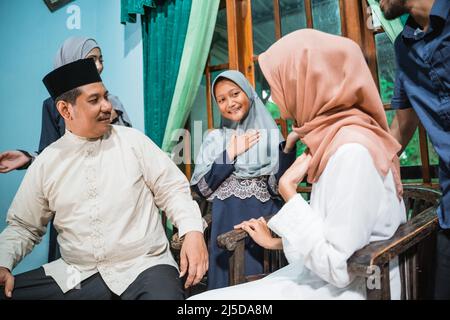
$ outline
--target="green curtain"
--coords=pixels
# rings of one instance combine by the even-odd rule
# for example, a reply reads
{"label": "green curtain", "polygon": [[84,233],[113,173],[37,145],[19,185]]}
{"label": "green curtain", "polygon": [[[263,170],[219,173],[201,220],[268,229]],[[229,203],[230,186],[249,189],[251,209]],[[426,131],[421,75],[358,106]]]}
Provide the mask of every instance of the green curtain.
{"label": "green curtain", "polygon": [[136,14],[141,14],[143,51],[144,97],[144,114],[145,132],[158,146],[162,145],[167,120],[170,108],[184,46],[191,8],[192,0],[122,0],[121,17],[123,23],[136,21]]}
{"label": "green curtain", "polygon": [[162,149],[170,152],[178,140],[172,136],[178,128],[183,128],[187,120],[197,93],[202,77],[210,48],[216,21],[220,0],[192,0],[192,4],[189,21],[186,39],[175,89],[173,95],[168,119],[165,131]]}
{"label": "green curtain", "polygon": [[167,1],[153,9],[146,9],[146,13],[142,18],[143,45],[144,55],[144,117],[146,134],[160,147],[162,143],[168,116],[175,87],[185,40],[192,0],[172,0]]}
{"label": "green curtain", "polygon": [[[144,90],[144,114],[145,132],[155,143],[161,146],[163,139],[167,120],[177,79],[184,46],[191,8],[192,0],[121,0],[121,23],[136,22],[136,15],[140,13],[142,26]],[[172,233],[172,225],[167,221],[166,228],[166,234],[170,240]]]}
{"label": "green curtain", "polygon": [[135,23],[136,21],[136,15],[138,14],[143,15],[145,12],[144,7],[149,7],[153,8],[156,7],[156,6],[153,0],[121,0],[121,23]]}
{"label": "green curtain", "polygon": [[384,30],[393,44],[398,35],[402,32],[407,16],[403,16],[399,18],[392,20],[387,20],[382,13],[380,8],[379,1],[373,0],[367,0],[371,8],[373,13],[380,22]]}

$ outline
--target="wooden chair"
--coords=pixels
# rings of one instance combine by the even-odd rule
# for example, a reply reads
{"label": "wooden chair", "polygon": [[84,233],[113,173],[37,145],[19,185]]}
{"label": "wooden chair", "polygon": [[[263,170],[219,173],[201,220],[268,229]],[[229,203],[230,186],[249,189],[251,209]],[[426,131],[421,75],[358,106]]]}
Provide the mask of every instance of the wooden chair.
{"label": "wooden chair", "polygon": [[[208,227],[204,231],[205,243],[206,241],[207,245],[210,240],[210,235],[211,217],[211,207],[210,203],[200,196],[193,192],[192,195],[194,200],[198,203],[202,216],[206,223]],[[174,228],[174,232],[171,238],[170,245],[172,253],[179,264],[179,255],[183,242],[179,237],[176,228]],[[163,221],[163,222],[165,226],[165,222]]]}
{"label": "wooden chair", "polygon": [[[392,259],[398,256],[400,269],[402,299],[420,299],[427,298],[427,294],[432,290],[430,278],[432,279],[435,250],[435,238],[438,227],[438,221],[436,210],[441,194],[433,189],[416,186],[405,186],[403,196],[407,212],[407,222],[400,226],[392,238],[382,241],[373,242],[353,254],[348,261],[348,270],[358,276],[365,277],[369,281],[373,281],[374,285],[372,290],[367,285],[367,298],[371,300],[384,299],[390,299],[389,270],[389,264]],[[225,248],[231,253],[230,262],[230,285],[235,285],[241,283],[258,279],[286,265],[287,262],[282,252],[265,250],[264,261],[264,274],[247,276],[244,275],[244,255],[245,239],[248,235],[244,230],[233,230],[219,236],[217,240],[220,247]]]}

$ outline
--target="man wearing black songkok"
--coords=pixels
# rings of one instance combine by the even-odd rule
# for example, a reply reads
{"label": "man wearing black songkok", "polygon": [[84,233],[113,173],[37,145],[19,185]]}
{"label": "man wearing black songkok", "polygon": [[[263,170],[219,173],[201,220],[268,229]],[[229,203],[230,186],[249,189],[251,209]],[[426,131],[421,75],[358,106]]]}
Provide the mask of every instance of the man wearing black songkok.
{"label": "man wearing black songkok", "polygon": [[[184,175],[168,157],[146,136],[135,129],[110,125],[111,105],[107,99],[108,95],[92,59],[86,59],[67,64],[49,73],[43,80],[65,122],[66,132],[64,136],[44,150],[31,165],[8,212],[7,221],[8,225],[0,235],[0,286],[5,286],[0,292],[0,299],[180,299],[184,296],[180,278],[187,274],[186,287],[198,283],[207,269],[207,252],[203,237],[203,226],[199,208],[190,195],[189,184]],[[46,231],[46,226],[53,217],[62,258],[47,264],[40,268],[13,277],[10,272],[41,240]],[[184,241],[180,256],[180,272],[171,254],[159,213],[161,208],[178,229]]]}

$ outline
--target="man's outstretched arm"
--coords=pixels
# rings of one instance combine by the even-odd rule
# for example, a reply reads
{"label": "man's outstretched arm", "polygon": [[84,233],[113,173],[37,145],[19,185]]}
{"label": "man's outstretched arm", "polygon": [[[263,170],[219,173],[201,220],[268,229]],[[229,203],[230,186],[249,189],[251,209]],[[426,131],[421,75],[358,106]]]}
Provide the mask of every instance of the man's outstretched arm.
{"label": "man's outstretched arm", "polygon": [[10,150],[12,151],[7,151],[0,153],[0,173],[7,173],[14,170],[26,169],[31,163],[33,158],[34,157],[27,152],[20,150]]}
{"label": "man's outstretched arm", "polygon": [[8,292],[12,291],[13,281],[8,273],[40,242],[46,231],[47,225],[54,214],[48,209],[48,202],[43,195],[38,168],[31,168],[26,174],[19,188],[8,212],[7,219],[7,227],[0,233],[0,271],[0,285],[5,284],[5,295],[9,297]]}
{"label": "man's outstretched arm", "polygon": [[178,228],[180,238],[184,237],[183,245],[181,250],[180,259],[180,276],[188,275],[186,280],[185,287],[197,284],[206,272],[208,267],[208,255],[206,246],[203,235],[203,221],[200,210],[197,203],[193,200],[188,180],[169,157],[150,140],[147,138],[142,143],[142,151],[144,171],[144,177],[154,196],[155,203],[158,208],[164,211],[169,220]]}

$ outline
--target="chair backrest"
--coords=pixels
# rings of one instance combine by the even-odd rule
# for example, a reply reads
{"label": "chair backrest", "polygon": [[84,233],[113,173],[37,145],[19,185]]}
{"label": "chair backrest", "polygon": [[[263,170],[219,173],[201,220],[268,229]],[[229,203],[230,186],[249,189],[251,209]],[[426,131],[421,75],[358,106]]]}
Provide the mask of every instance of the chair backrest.
{"label": "chair backrest", "polygon": [[[389,272],[389,261],[398,256],[401,276],[402,294],[402,299],[417,299],[426,298],[432,289],[430,280],[433,274],[432,270],[435,254],[435,237],[438,223],[435,210],[438,204],[441,195],[438,191],[420,186],[404,186],[404,192],[403,196],[407,212],[408,222],[400,227],[391,239],[371,243],[356,252],[348,261],[349,271],[366,278],[371,274],[367,271],[374,266],[378,266],[382,272],[381,276],[383,285],[379,289],[368,292],[368,299],[390,299]],[[288,264],[282,251],[265,250],[264,257],[264,274],[248,276],[244,276],[244,245],[247,234],[241,230],[233,230],[219,236],[217,240],[220,246],[229,250],[231,254],[230,263],[230,285],[259,279],[272,272]],[[266,216],[266,220],[271,218]]]}
{"label": "chair backrest", "polygon": [[420,186],[405,185],[404,188],[403,197],[405,205],[406,210],[407,220],[409,220],[415,216],[419,213],[430,207],[438,205],[441,197],[441,193],[436,190]]}
{"label": "chair backrest", "polygon": [[401,299],[421,299],[428,298],[433,289],[432,284],[435,253],[435,237],[438,226],[438,220],[436,214],[436,210],[441,194],[435,190],[419,186],[405,186],[403,197],[406,205],[408,221],[399,227],[395,234],[388,240],[373,242],[353,254],[347,261],[349,271],[357,275],[373,279],[375,270],[379,281],[379,286],[367,286],[367,299],[390,299],[389,265],[392,259],[398,257],[401,281]]}
{"label": "chair backrest", "polygon": [[[431,298],[431,294],[433,290],[434,269],[436,253],[436,232],[432,232],[429,236],[399,255],[399,264],[401,280],[401,300],[414,300]],[[425,210],[431,207],[437,207],[442,193],[435,190],[418,186],[405,186],[403,196],[406,208],[407,220],[409,221]]]}

